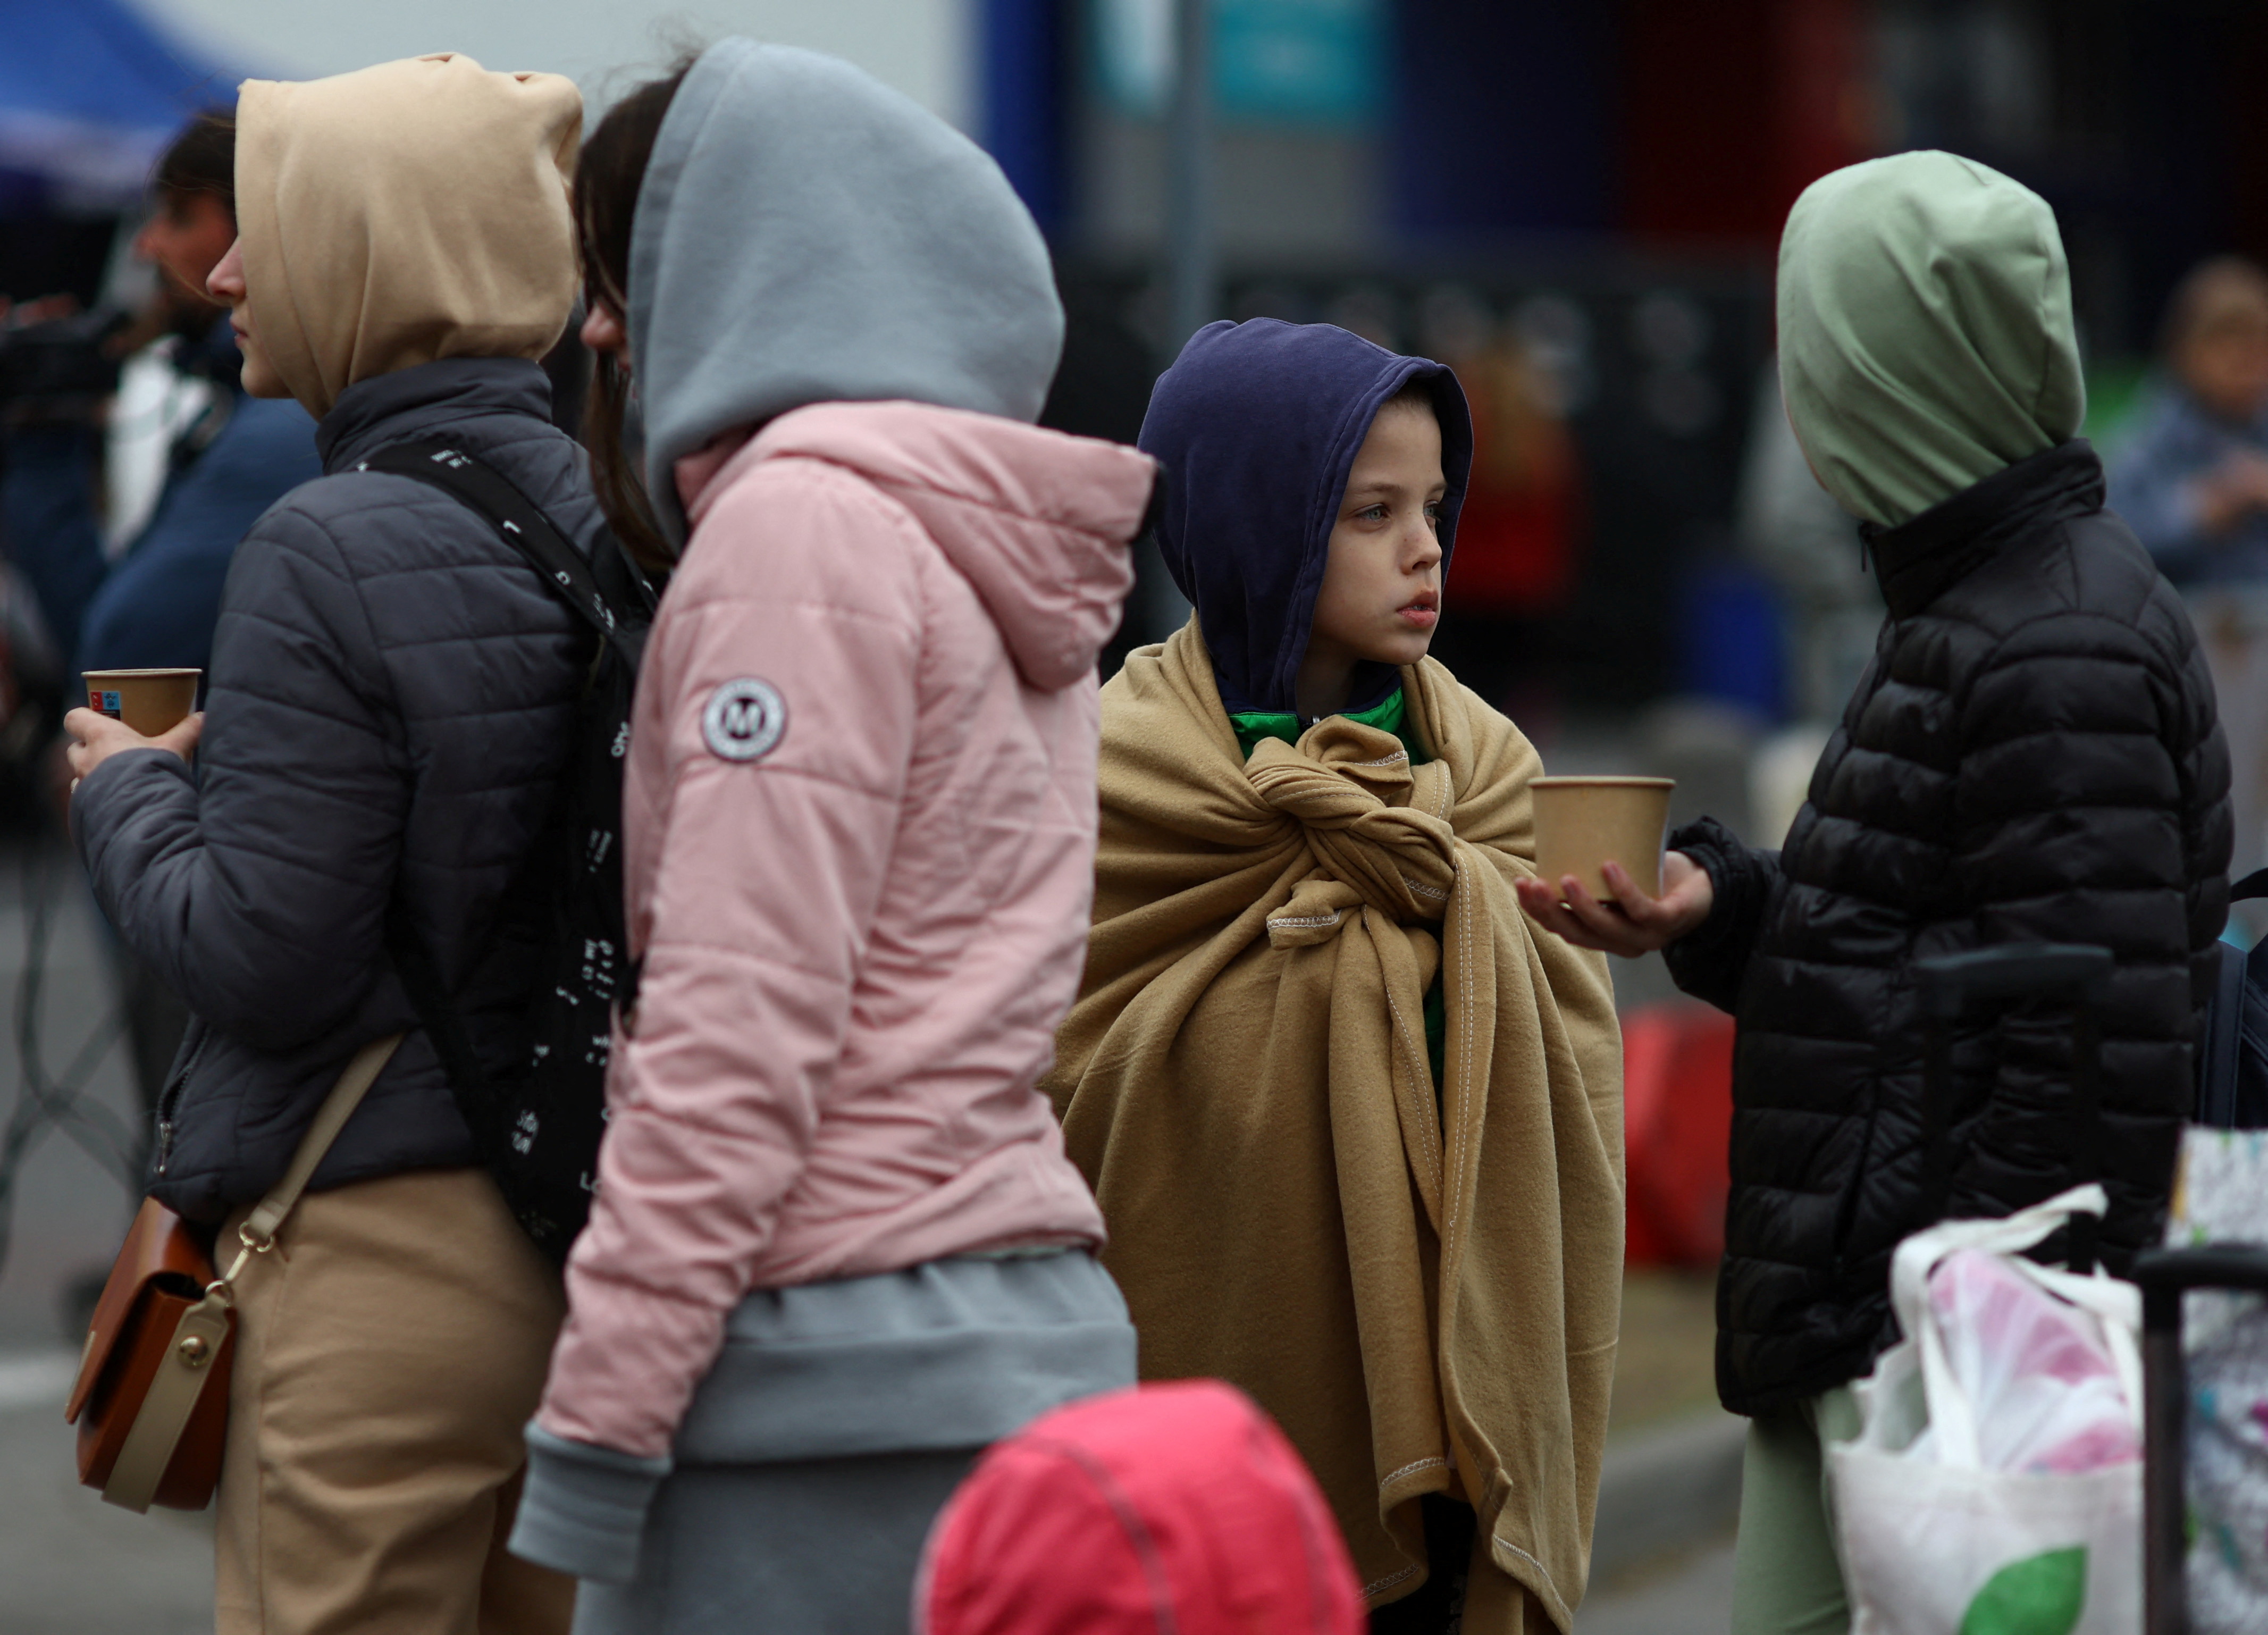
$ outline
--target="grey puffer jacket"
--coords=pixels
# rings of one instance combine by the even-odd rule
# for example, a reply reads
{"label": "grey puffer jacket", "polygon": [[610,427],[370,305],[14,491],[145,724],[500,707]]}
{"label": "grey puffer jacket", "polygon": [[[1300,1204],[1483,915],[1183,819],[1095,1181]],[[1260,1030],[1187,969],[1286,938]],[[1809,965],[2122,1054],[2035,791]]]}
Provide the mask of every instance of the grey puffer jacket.
{"label": "grey puffer jacket", "polygon": [[366,1041],[406,1029],[409,1035],[315,1174],[315,1189],[476,1160],[469,1132],[385,952],[387,912],[397,896],[459,998],[477,1050],[492,1064],[515,1057],[535,967],[527,939],[494,936],[505,892],[542,835],[568,748],[588,637],[486,520],[429,484],[351,468],[383,445],[444,432],[514,482],[586,552],[602,525],[575,444],[549,423],[547,378],[534,361],[458,357],[353,384],[317,428],[325,475],[295,489],[261,518],[237,549],[222,602],[196,771],[164,751],[121,753],[87,776],[72,800],[73,827],[99,902],[126,943],[182,998],[196,1018],[163,1094],[149,1181],[151,1194],[192,1219],[214,1222],[272,1186],[350,1055]]}

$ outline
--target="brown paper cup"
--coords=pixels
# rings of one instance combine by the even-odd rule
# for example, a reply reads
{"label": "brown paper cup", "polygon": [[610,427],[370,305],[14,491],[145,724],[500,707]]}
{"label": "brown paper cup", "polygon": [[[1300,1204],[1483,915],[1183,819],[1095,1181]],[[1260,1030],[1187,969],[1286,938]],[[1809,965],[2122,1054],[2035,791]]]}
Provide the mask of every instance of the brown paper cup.
{"label": "brown paper cup", "polygon": [[1640,777],[1546,777],[1532,781],[1538,874],[1556,888],[1564,877],[1572,873],[1598,901],[1611,901],[1613,895],[1602,875],[1602,865],[1609,860],[1622,864],[1636,886],[1650,896],[1660,895],[1662,850],[1672,779]]}
{"label": "brown paper cup", "polygon": [[144,736],[157,736],[180,723],[193,711],[202,671],[195,668],[158,668],[85,672],[83,676],[87,690],[87,708],[117,719]]}

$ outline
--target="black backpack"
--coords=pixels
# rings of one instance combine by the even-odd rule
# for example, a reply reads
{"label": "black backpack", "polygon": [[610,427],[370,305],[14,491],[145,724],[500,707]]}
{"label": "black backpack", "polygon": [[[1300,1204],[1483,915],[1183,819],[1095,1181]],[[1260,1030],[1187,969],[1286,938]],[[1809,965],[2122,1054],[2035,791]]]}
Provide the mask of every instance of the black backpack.
{"label": "black backpack", "polygon": [[596,637],[578,713],[574,738],[549,823],[498,914],[536,952],[538,981],[526,1018],[532,1048],[525,1061],[499,1072],[485,1069],[433,958],[397,902],[387,924],[388,952],[443,1064],[484,1162],[515,1217],[542,1249],[563,1261],[585,1220],[596,1176],[613,1008],[636,982],[627,947],[620,852],[621,787],[636,674],[655,607],[652,590],[608,533],[587,561],[525,495],[492,468],[439,438],[389,445],[354,468],[410,477],[440,489],[487,519]]}
{"label": "black backpack", "polygon": [[[2220,965],[2198,1052],[2197,1123],[2226,1130],[2268,1128],[2268,939],[2248,952],[2228,944],[2220,945]],[[2261,870],[2236,882],[2230,890],[2231,902],[2268,897],[2268,870]]]}

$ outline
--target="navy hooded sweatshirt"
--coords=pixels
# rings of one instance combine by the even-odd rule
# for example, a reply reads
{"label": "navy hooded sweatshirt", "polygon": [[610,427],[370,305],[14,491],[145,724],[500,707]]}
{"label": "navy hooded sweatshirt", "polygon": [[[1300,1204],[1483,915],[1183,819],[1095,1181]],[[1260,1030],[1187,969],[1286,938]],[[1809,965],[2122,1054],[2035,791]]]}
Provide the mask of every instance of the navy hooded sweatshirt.
{"label": "navy hooded sweatshirt", "polygon": [[[1336,514],[1351,466],[1381,405],[1415,379],[1428,387],[1441,431],[1446,492],[1438,511],[1444,579],[1472,463],[1472,427],[1464,394],[1451,371],[1430,359],[1396,355],[1336,326],[1259,320],[1214,322],[1196,334],[1155,387],[1138,444],[1165,468],[1156,535],[1174,581],[1194,607],[1228,712],[1292,714]],[[1365,717],[1398,696],[1399,672],[1387,664],[1359,666],[1347,713]]]}
{"label": "navy hooded sweatshirt", "polygon": [[[1259,736],[1296,737],[1296,676],[1306,654],[1334,527],[1351,466],[1381,406],[1415,379],[1428,387],[1441,434],[1445,492],[1437,512],[1444,581],[1471,468],[1473,442],[1469,406],[1453,372],[1432,360],[1395,354],[1337,327],[1259,320],[1214,322],[1197,333],[1154,388],[1138,445],[1163,466],[1156,534],[1169,572],[1196,610],[1222,701],[1248,755]],[[1400,673],[1393,665],[1366,661],[1356,667],[1346,715],[1402,737],[1414,764],[1429,759],[1429,749],[1403,733]],[[1446,1015],[1439,976],[1425,998],[1425,1026],[1436,1094],[1441,1086]]]}

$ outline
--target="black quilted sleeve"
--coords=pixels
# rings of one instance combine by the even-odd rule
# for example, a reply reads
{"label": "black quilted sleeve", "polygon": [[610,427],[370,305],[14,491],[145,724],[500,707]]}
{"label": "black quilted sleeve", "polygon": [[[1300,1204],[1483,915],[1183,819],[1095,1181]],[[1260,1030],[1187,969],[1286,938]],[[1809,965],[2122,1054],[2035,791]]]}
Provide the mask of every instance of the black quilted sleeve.
{"label": "black quilted sleeve", "polygon": [[1749,848],[1717,820],[1704,817],[1677,828],[1669,837],[1667,849],[1685,853],[1709,874],[1714,895],[1711,915],[1702,926],[1665,950],[1665,961],[1680,989],[1730,1013],[1734,1012],[1766,902],[1779,872],[1778,852]]}

